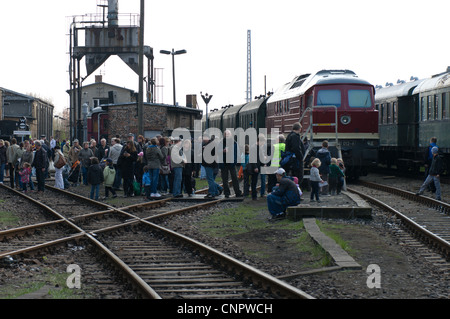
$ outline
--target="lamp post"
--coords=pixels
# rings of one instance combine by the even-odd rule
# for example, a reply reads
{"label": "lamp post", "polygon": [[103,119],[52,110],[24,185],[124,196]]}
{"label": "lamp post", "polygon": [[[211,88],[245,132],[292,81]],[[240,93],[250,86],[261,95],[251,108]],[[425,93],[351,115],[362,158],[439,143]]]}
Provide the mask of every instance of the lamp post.
{"label": "lamp post", "polygon": [[204,96],[202,92],[200,92],[201,95],[206,105],[206,117],[205,126],[205,130],[207,130],[209,126],[208,117],[208,105],[210,101],[213,96],[214,95],[208,95],[208,93],[207,92]]}
{"label": "lamp post", "polygon": [[175,66],[174,59],[175,55],[179,55],[187,53],[187,51],[186,50],[182,50],[174,51],[174,49],[171,50],[173,51],[161,50],[160,51],[161,54],[172,55],[172,60],[173,78],[173,104],[175,107],[176,103],[176,98],[175,79]]}

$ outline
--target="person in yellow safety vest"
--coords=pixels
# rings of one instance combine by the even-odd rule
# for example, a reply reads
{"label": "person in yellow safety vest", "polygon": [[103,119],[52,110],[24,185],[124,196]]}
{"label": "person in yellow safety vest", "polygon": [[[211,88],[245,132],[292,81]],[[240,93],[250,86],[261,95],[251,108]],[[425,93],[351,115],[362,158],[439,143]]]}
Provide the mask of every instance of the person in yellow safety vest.
{"label": "person in yellow safety vest", "polygon": [[[280,166],[281,156],[281,152],[285,152],[285,139],[284,135],[280,134],[275,141],[279,143],[277,143],[273,144],[273,149],[271,163],[270,167],[274,168],[273,171],[276,171]],[[274,186],[276,185],[277,181],[275,173],[273,174],[269,174],[268,181],[268,193],[271,193]]]}

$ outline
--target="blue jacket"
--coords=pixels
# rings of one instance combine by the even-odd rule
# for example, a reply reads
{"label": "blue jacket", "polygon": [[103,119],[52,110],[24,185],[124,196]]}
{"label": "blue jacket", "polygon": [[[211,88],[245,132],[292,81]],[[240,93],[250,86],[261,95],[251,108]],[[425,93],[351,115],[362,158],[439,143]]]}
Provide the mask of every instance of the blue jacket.
{"label": "blue jacket", "polygon": [[320,159],[321,163],[321,165],[319,168],[319,172],[322,174],[329,174],[330,172],[329,166],[331,163],[331,155],[327,148],[323,148],[323,147],[317,151],[316,156],[316,157]]}
{"label": "blue jacket", "polygon": [[143,186],[150,186],[151,182],[150,177],[150,172],[148,171],[143,174],[142,182]]}

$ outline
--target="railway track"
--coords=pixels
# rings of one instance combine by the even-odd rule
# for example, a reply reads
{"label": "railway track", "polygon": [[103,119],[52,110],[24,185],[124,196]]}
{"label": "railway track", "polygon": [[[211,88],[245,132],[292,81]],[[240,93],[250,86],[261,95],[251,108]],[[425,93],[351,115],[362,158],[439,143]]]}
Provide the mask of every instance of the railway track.
{"label": "railway track", "polygon": [[[400,226],[397,231],[398,236],[402,238],[405,244],[418,248],[425,259],[432,261],[434,265],[440,268],[443,274],[450,277],[450,205],[444,202],[438,201],[428,197],[418,196],[411,192],[397,188],[372,182],[361,181],[357,184],[362,187],[363,191],[357,191],[354,189],[349,189],[349,191],[356,193],[368,201],[382,208],[395,216],[400,223]],[[408,234],[412,234],[412,238]]]}
{"label": "railway track", "polygon": [[[34,203],[42,211],[48,211],[53,217],[41,223],[0,231],[0,239],[4,245],[0,245],[0,260],[9,260],[24,255],[37,254],[45,248],[45,253],[58,247],[81,247],[96,251],[95,255],[105,261],[120,273],[119,277],[126,277],[127,283],[131,283],[139,297],[156,299],[163,298],[313,298],[311,296],[275,278],[193,240],[157,225],[151,221],[162,220],[168,216],[207,207],[218,204],[221,200],[212,201],[186,207],[172,203],[167,199],[118,208],[71,193],[48,187],[52,194],[33,198],[3,186],[16,195]],[[75,205],[82,208],[75,210]],[[112,295],[120,295],[119,291]]]}

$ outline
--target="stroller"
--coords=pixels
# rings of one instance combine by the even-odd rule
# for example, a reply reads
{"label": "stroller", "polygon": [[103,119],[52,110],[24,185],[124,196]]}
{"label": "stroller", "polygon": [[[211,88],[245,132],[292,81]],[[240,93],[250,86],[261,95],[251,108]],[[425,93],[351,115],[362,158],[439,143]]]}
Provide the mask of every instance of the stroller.
{"label": "stroller", "polygon": [[70,172],[69,171],[68,181],[72,183],[73,184],[78,184],[79,180],[79,176],[81,169],[81,165],[80,161],[76,161],[72,166]]}

